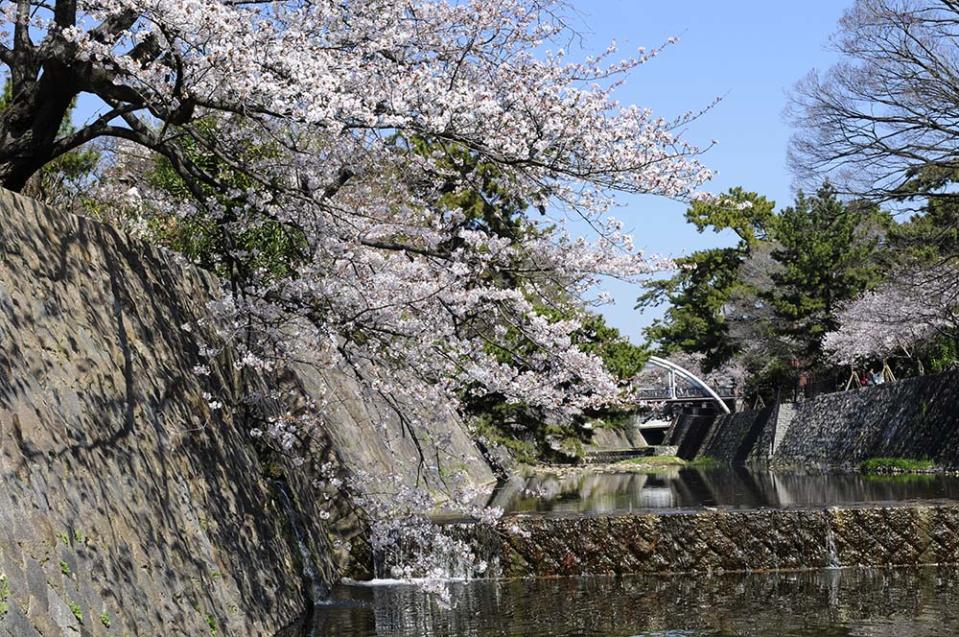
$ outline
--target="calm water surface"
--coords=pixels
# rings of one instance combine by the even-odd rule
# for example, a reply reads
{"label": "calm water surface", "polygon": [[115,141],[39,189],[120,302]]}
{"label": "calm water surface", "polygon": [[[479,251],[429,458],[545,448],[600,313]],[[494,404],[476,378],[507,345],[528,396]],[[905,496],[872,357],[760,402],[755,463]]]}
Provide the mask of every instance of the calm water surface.
{"label": "calm water surface", "polygon": [[480,581],[453,585],[453,608],[442,608],[432,598],[407,585],[340,586],[330,607],[319,611],[318,634],[327,637],[493,637],[642,636],[646,637],[771,636],[953,637],[959,634],[959,572],[955,569],[931,568],[915,570],[840,570],[793,573],[706,576],[680,576]]}
{"label": "calm water surface", "polygon": [[[319,609],[313,634],[322,637],[634,637],[780,636],[799,637],[959,637],[959,569],[942,567],[910,570],[834,570],[788,573],[570,578],[500,581],[482,580],[451,584],[452,607],[441,607],[434,598],[407,584],[340,585],[327,606]],[[718,470],[676,469],[649,475],[636,473],[584,473],[516,479],[495,491],[490,503],[514,514],[573,515],[718,507],[736,509],[772,507],[783,508],[959,499],[959,477],[938,475],[875,477],[852,474],[775,473],[725,469]]]}
{"label": "calm water surface", "polygon": [[492,496],[490,504],[502,508],[508,513],[610,513],[630,511],[661,511],[707,507],[738,509],[818,507],[867,503],[885,503],[930,500],[959,500],[959,476],[926,474],[875,476],[859,474],[782,473],[723,468],[714,470],[672,469],[652,474],[632,473],[598,473],[582,472],[563,475],[539,475],[515,479],[500,487]]}

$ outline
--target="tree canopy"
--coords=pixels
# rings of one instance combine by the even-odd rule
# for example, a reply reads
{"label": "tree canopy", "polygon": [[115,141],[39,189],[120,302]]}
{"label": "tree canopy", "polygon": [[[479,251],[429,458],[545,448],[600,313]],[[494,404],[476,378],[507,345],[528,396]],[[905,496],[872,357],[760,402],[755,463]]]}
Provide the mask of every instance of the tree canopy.
{"label": "tree canopy", "polygon": [[824,335],[837,327],[841,304],[857,298],[880,278],[879,239],[885,237],[888,218],[866,204],[841,202],[832,187],[826,184],[809,197],[800,192],[793,205],[776,212],[772,201],[736,187],[725,195],[693,204],[686,217],[700,231],[712,227],[715,231],[732,230],[739,239],[732,247],[701,250],[677,261],[679,271],[670,278],[650,282],[638,305],[641,309],[667,300],[666,314],[645,331],[647,336],[665,355],[678,351],[701,356],[706,373],[736,368],[736,376],[746,370],[751,391],[771,397],[779,387],[790,388],[800,370],[828,371],[823,344]]}
{"label": "tree canopy", "polygon": [[959,103],[959,4],[948,0],[857,0],[844,15],[833,41],[842,58],[824,73],[813,72],[795,88],[791,112],[797,131],[791,145],[791,160],[801,178],[820,180],[828,177],[842,192],[876,203],[886,203],[893,212],[914,214],[891,226],[882,248],[883,280],[877,289],[845,304],[827,339],[835,361],[894,355],[925,357],[934,369],[955,362],[959,334],[950,326],[959,304],[959,246],[957,242],[959,199],[957,195],[959,135],[955,114]]}
{"label": "tree canopy", "polygon": [[822,340],[825,334],[838,326],[836,314],[839,304],[858,297],[879,278],[875,256],[878,238],[870,224],[877,221],[876,212],[863,206],[843,204],[837,197],[832,187],[827,185],[820,188],[814,196],[808,197],[800,192],[794,205],[783,210],[778,217],[775,234],[776,246],[770,256],[779,265],[771,274],[774,286],[762,294],[774,309],[780,334],[793,340],[797,357],[806,359],[804,366],[809,367],[822,352]]}
{"label": "tree canopy", "polygon": [[637,309],[646,309],[665,302],[669,304],[663,319],[655,321],[645,334],[667,353],[676,350],[704,355],[703,366],[707,372],[718,368],[735,354],[737,347],[730,338],[725,310],[733,295],[744,283],[740,275],[740,266],[747,260],[758,243],[768,237],[774,218],[775,203],[759,195],[737,187],[718,197],[709,197],[694,201],[686,213],[686,219],[702,232],[711,227],[715,232],[732,229],[740,240],[733,247],[704,250],[676,259],[677,273],[670,278],[649,281],[646,285],[647,291],[637,300]]}

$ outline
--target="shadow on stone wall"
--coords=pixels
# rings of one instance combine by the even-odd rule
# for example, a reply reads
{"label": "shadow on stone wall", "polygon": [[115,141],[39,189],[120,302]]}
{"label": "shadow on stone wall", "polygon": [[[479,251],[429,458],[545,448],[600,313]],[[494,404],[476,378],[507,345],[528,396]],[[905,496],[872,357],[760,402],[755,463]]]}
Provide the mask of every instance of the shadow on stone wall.
{"label": "shadow on stone wall", "polygon": [[[214,337],[180,329],[206,316],[205,301],[217,292],[217,281],[159,249],[132,241],[96,222],[53,211],[5,192],[0,197],[0,538],[0,570],[10,586],[9,612],[0,621],[0,635],[59,634],[82,628],[85,635],[111,633],[205,635],[214,625],[224,634],[272,634],[305,610],[307,604],[297,547],[290,541],[289,520],[247,439],[242,403],[243,386],[226,351],[209,376],[197,376],[197,338]],[[304,516],[312,519],[308,540],[328,582],[334,573],[329,541],[317,514],[322,501],[295,475],[295,490]],[[226,407],[211,411],[203,394],[212,393]]]}
{"label": "shadow on stone wall", "polygon": [[[454,413],[442,418],[416,418],[418,405],[392,404],[388,397],[370,395],[347,369],[322,359],[301,361],[278,377],[237,371],[232,350],[226,346],[212,363],[199,355],[200,342],[216,346],[219,340],[209,326],[207,302],[219,295],[220,281],[167,251],[128,237],[96,221],[57,212],[10,192],[0,191],[0,571],[11,585],[10,610],[0,621],[0,635],[57,634],[82,627],[70,604],[83,616],[82,629],[89,634],[107,634],[102,612],[116,630],[137,634],[206,634],[214,624],[224,634],[272,634],[308,609],[311,596],[294,530],[298,530],[314,570],[324,585],[333,581],[366,531],[347,497],[320,478],[323,464],[384,477],[438,492],[458,486],[492,484],[492,471]],[[311,403],[327,401],[323,427],[314,430],[306,465],[294,467],[282,457],[257,454],[247,432],[278,408],[267,400],[250,405],[248,396],[277,389],[291,394],[293,415],[304,413]],[[290,508],[276,489],[277,477],[285,484],[299,528],[291,526]],[[205,393],[224,405],[211,410]],[[210,366],[210,375],[197,375],[196,366]]]}
{"label": "shadow on stone wall", "polygon": [[795,413],[781,442],[771,460],[775,464],[808,464],[855,465],[871,457],[929,458],[944,466],[959,467],[959,370],[946,373],[912,378],[854,391],[829,394],[795,406]]}

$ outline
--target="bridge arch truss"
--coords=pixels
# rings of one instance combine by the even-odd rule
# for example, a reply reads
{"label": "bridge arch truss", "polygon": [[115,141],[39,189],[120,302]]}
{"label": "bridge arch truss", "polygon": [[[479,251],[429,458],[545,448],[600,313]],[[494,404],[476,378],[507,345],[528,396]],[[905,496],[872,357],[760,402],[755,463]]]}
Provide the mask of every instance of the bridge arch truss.
{"label": "bridge arch truss", "polygon": [[677,377],[681,378],[703,391],[723,412],[727,414],[731,413],[729,407],[716,391],[703,380],[688,370],[673,362],[656,356],[650,356],[648,363],[667,371],[669,383],[668,393],[668,398],[672,400],[677,400],[678,398],[676,389],[677,385],[676,381]]}

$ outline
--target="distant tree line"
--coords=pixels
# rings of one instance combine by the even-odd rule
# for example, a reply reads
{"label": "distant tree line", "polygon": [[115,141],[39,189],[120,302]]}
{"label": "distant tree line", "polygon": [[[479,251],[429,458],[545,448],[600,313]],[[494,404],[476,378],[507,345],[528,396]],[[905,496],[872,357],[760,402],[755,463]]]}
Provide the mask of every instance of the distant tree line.
{"label": "distant tree line", "polygon": [[885,362],[900,375],[947,369],[959,360],[959,81],[959,3],[946,0],[859,0],[844,14],[833,42],[843,59],[824,73],[811,73],[796,86],[789,112],[797,130],[788,153],[798,179],[816,192],[811,197],[800,193],[792,205],[776,213],[773,202],[737,187],[722,196],[693,203],[686,216],[699,230],[732,231],[739,237],[735,246],[699,251],[680,260],[680,270],[671,278],[650,284],[638,302],[640,310],[668,302],[667,314],[647,330],[648,339],[663,353],[684,352],[698,356],[707,371],[721,370],[740,379],[749,393],[767,400],[804,390],[834,388],[850,377],[850,370],[876,370]]}

